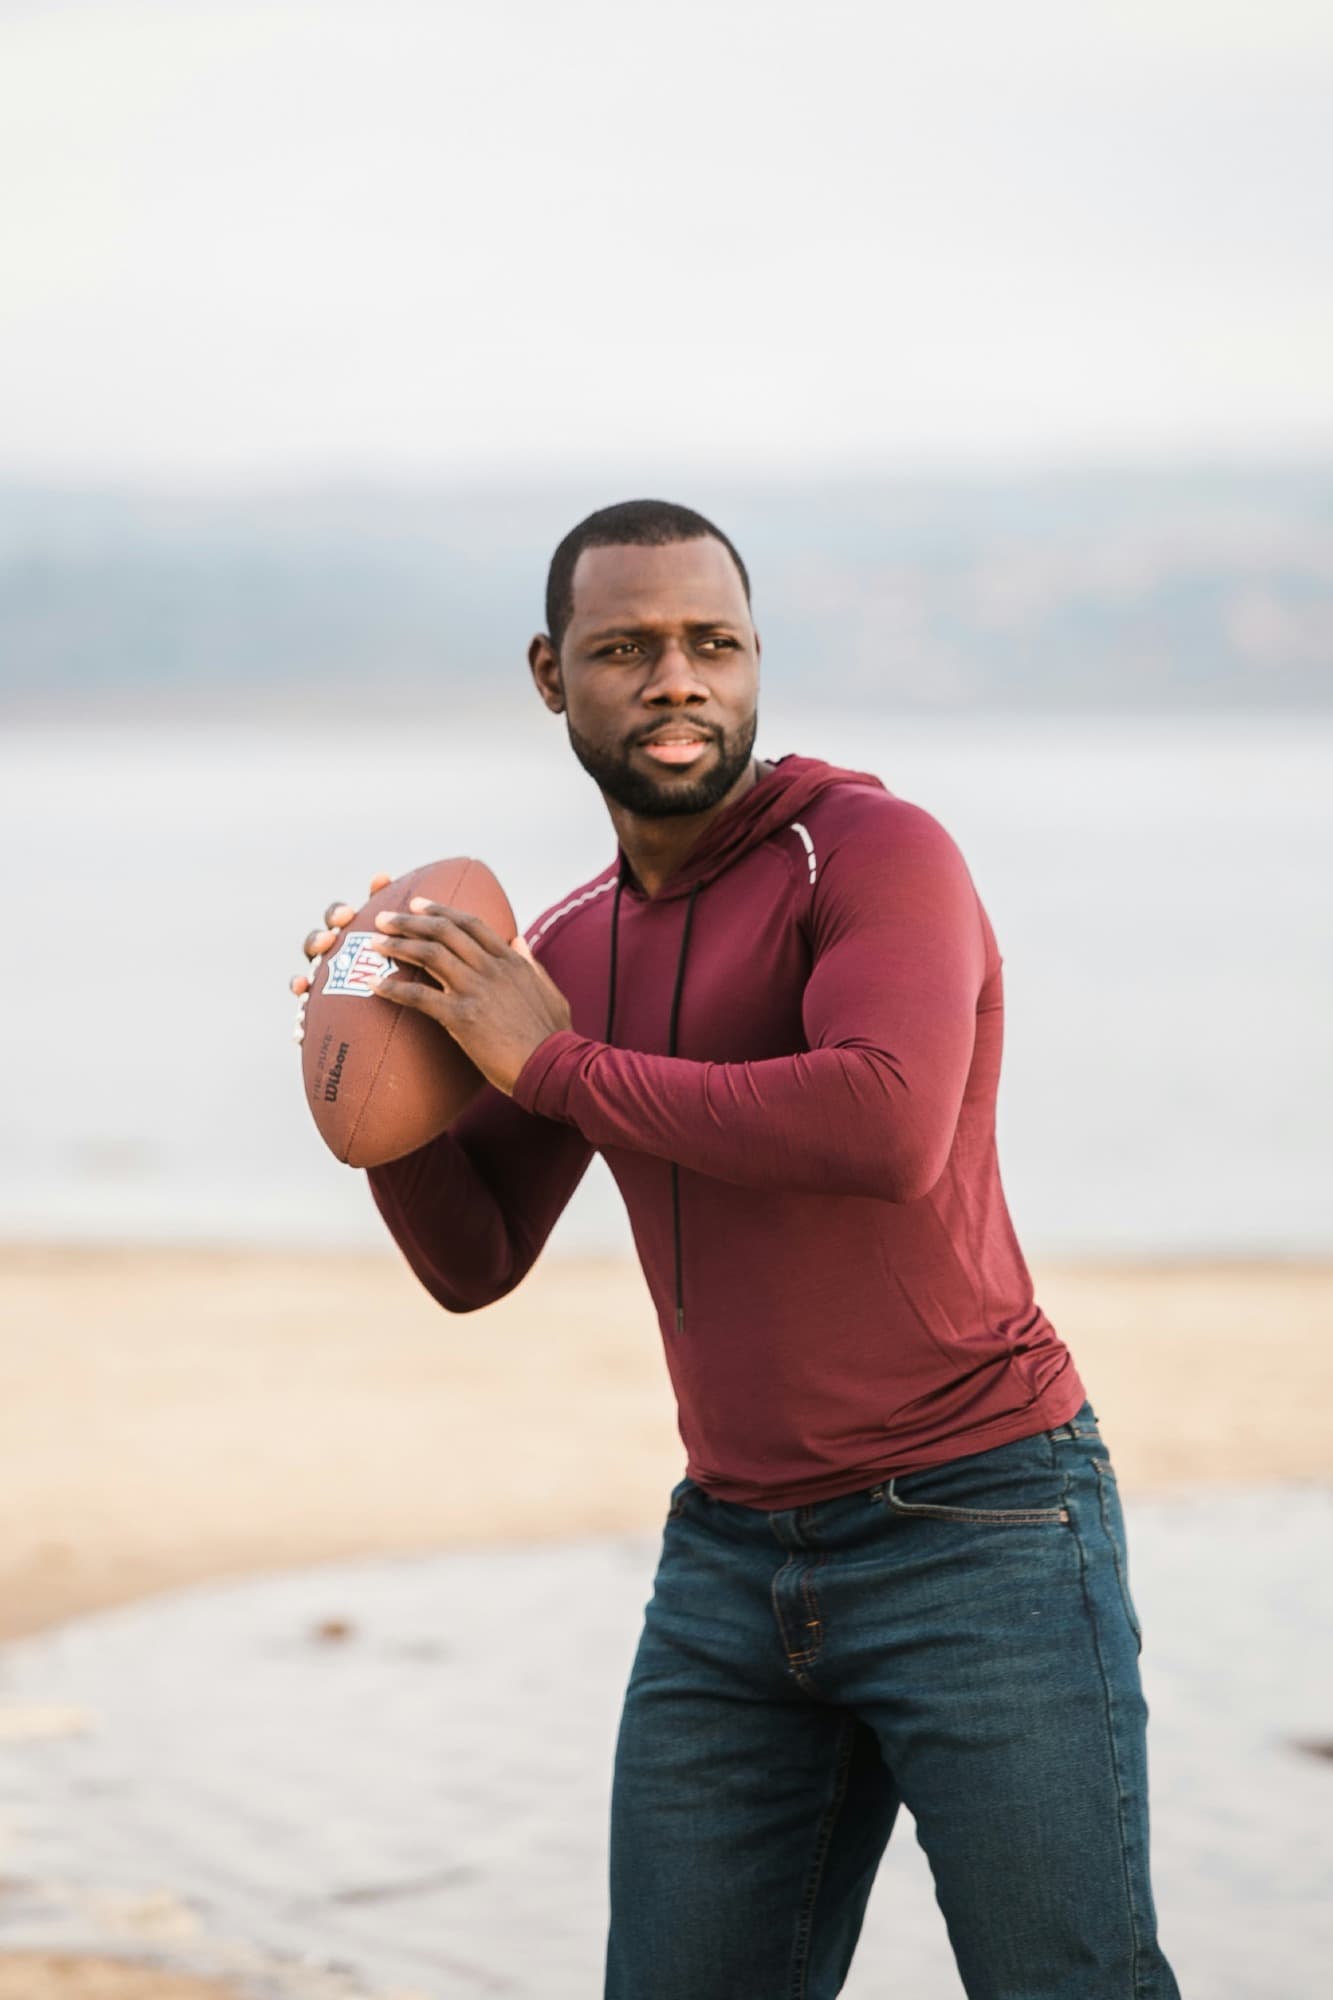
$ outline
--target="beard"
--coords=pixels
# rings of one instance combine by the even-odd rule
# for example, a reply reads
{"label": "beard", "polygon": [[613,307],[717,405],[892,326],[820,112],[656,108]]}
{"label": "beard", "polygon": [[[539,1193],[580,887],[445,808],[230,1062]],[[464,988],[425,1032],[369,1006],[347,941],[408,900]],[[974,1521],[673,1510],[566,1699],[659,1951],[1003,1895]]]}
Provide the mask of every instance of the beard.
{"label": "beard", "polygon": [[654,818],[700,814],[717,805],[740,779],[750,763],[757,730],[757,710],[732,733],[708,729],[709,738],[717,746],[718,756],[710,771],[696,779],[664,777],[661,781],[631,764],[631,744],[613,752],[597,748],[577,731],[566,712],[567,733],[576,758],[608,798],[639,817]]}

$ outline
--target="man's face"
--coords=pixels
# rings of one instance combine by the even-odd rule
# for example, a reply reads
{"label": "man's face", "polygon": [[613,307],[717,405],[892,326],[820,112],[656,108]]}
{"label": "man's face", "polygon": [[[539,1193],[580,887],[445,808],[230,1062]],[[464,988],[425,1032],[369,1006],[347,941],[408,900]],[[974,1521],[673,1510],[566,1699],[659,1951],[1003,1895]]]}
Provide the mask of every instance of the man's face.
{"label": "man's face", "polygon": [[706,812],[724,798],[750,765],[757,723],[759,647],[739,573],[724,545],[708,537],[659,547],[617,546],[584,549],[573,577],[573,612],[557,659],[546,640],[535,640],[529,655],[534,676],[548,706],[565,713],[572,748],[607,797],[643,818]]}

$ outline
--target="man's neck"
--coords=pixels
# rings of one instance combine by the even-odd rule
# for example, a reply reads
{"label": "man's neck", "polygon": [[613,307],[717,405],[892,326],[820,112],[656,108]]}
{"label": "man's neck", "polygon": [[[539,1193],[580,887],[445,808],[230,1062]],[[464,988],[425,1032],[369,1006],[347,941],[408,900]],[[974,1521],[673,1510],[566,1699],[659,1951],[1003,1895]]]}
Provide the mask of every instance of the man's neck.
{"label": "man's neck", "polygon": [[752,759],[744,773],[717,804],[696,815],[649,817],[634,814],[607,797],[606,802],[618,839],[637,881],[649,897],[655,896],[716,818],[773,768],[769,762]]}

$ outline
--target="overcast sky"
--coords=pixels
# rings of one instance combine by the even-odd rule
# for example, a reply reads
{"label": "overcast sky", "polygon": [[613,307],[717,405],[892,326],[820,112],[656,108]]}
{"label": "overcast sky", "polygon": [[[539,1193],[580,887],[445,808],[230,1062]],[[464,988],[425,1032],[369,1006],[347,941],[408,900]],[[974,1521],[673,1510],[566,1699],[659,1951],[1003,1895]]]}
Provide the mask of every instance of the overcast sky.
{"label": "overcast sky", "polygon": [[442,477],[587,464],[825,467],[1333,449],[1333,6],[1287,0],[977,0],[855,0],[464,0],[168,0],[168,4],[0,4],[0,476],[229,480],[334,474]]}

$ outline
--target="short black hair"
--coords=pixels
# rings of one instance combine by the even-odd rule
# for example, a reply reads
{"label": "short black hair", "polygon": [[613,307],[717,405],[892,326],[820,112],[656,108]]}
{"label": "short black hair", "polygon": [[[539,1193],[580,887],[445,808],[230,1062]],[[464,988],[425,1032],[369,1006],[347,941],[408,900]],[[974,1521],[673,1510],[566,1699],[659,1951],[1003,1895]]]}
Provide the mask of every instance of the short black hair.
{"label": "short black hair", "polygon": [[750,603],[750,580],[744,563],[730,539],[708,519],[689,508],[659,499],[637,499],[614,504],[591,513],[565,536],[554,552],[548,574],[545,605],[548,637],[558,654],[573,611],[573,575],[580,554],[589,547],[624,546],[658,547],[708,537],[720,542],[732,557]]}

